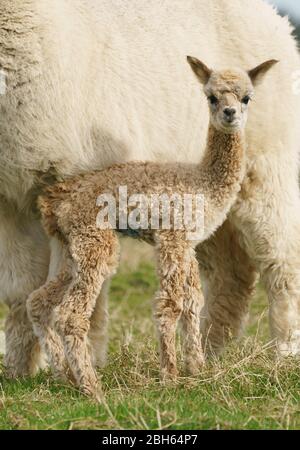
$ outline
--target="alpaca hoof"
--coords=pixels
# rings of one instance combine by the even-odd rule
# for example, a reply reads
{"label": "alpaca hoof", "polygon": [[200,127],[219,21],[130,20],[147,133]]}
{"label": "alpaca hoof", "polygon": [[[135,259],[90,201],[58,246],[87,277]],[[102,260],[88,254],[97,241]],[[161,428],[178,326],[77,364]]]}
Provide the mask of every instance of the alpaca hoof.
{"label": "alpaca hoof", "polygon": [[203,355],[202,355],[192,359],[187,360],[185,365],[186,373],[190,376],[194,377],[199,375],[201,372],[205,363],[205,361]]}
{"label": "alpaca hoof", "polygon": [[80,386],[80,390],[84,395],[97,401],[100,402],[102,397],[103,397],[100,383],[98,381],[98,377],[97,379],[96,373],[92,373],[87,376],[86,375],[82,381],[81,379]]}
{"label": "alpaca hoof", "polygon": [[68,384],[69,382],[74,383],[74,381],[75,381],[73,376],[72,373],[67,365],[65,365],[61,368],[53,370],[53,378],[57,381]]}
{"label": "alpaca hoof", "polygon": [[288,357],[300,358],[300,331],[295,331],[287,342],[277,342],[277,357],[280,359]]}
{"label": "alpaca hoof", "polygon": [[171,384],[177,381],[178,373],[177,369],[173,368],[171,369],[162,369],[161,372],[161,383],[164,385]]}
{"label": "alpaca hoof", "polygon": [[5,367],[3,372],[6,379],[11,380],[12,380],[20,378],[25,378],[29,376],[29,374],[24,372],[25,373],[21,373],[13,368],[9,368]]}
{"label": "alpaca hoof", "polygon": [[4,365],[3,373],[5,377],[6,378],[10,380],[21,379],[27,378],[31,378],[35,376],[37,374],[38,370],[31,370],[27,368],[22,368],[7,366],[6,368]]}
{"label": "alpaca hoof", "polygon": [[102,403],[104,398],[102,390],[100,385],[97,383],[96,385],[88,384],[81,386],[80,390],[82,394],[98,403]]}

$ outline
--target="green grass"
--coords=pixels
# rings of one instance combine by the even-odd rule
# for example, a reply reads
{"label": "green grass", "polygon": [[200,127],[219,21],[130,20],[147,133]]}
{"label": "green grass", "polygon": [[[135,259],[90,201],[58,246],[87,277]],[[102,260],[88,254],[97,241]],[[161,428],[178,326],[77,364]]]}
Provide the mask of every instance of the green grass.
{"label": "green grass", "polygon": [[[291,429],[300,428],[300,381],[298,364],[295,360],[277,361],[268,345],[267,304],[264,293],[259,289],[252,305],[251,317],[245,339],[241,342],[232,344],[222,358],[210,362],[197,379],[181,378],[177,385],[162,387],[158,381],[159,371],[156,336],[151,316],[151,300],[157,287],[157,282],[152,264],[143,262],[132,271],[123,270],[114,278],[111,289],[111,318],[109,364],[101,373],[102,381],[106,395],[106,404],[98,405],[87,399],[71,387],[61,385],[54,381],[48,373],[42,373],[33,379],[10,381],[0,375],[0,429],[217,429]],[[5,312],[3,307],[0,311],[0,324]]]}

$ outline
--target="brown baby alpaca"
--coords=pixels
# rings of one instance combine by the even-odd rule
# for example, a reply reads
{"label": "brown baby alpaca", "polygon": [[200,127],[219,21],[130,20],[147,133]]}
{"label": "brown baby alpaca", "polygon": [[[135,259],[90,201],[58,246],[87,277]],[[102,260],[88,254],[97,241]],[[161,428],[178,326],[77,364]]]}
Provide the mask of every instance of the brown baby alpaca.
{"label": "brown baby alpaca", "polygon": [[140,231],[139,238],[152,242],[156,249],[160,287],[154,303],[154,315],[159,335],[162,379],[174,378],[177,374],[175,339],[177,323],[181,321],[184,339],[184,352],[187,371],[193,375],[197,374],[204,361],[199,324],[203,302],[197,263],[194,250],[197,244],[210,236],[223,222],[239,191],[245,168],[245,154],[244,131],[247,118],[248,104],[253,94],[253,87],[276,61],[269,61],[248,72],[235,69],[219,72],[213,72],[197,59],[188,57],[188,61],[199,81],[203,84],[210,105],[210,121],[205,156],[199,165],[178,164],[166,165],[147,162],[133,162],[113,166],[105,170],[86,174],[50,187],[38,200],[43,225],[49,236],[60,241],[64,248],[64,257],[57,275],[29,297],[27,304],[28,312],[36,334],[49,359],[50,366],[57,376],[66,376],[69,371],[75,383],[85,394],[94,395],[98,392],[97,378],[90,355],[87,337],[96,300],[104,281],[113,275],[118,267],[119,255],[118,225],[113,229],[100,229],[97,225],[97,216],[99,212],[96,201],[100,194],[113,194],[117,200],[119,186],[127,186],[128,197],[135,193],[144,194],[149,198],[153,194],[204,194],[204,233],[200,240],[188,240],[188,229],[165,229]]}

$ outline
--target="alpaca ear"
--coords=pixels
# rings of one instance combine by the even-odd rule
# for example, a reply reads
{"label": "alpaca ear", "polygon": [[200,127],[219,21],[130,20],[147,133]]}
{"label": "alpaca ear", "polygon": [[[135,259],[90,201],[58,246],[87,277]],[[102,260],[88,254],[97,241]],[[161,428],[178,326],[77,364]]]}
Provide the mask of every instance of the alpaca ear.
{"label": "alpaca ear", "polygon": [[279,62],[280,61],[276,60],[272,59],[265,62],[256,67],[248,72],[248,74],[254,86],[260,83],[262,80],[264,76],[273,66]]}
{"label": "alpaca ear", "polygon": [[212,73],[212,70],[208,68],[205,64],[196,58],[189,56],[187,56],[187,60],[193,71],[197,77],[200,82],[205,85],[208,81]]}

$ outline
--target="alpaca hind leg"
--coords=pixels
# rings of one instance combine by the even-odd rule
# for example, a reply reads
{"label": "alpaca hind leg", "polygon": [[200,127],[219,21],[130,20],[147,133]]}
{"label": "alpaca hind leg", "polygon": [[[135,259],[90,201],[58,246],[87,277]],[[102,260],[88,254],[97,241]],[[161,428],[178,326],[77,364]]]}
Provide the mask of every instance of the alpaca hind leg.
{"label": "alpaca hind leg", "polygon": [[[183,336],[183,347],[185,358],[186,371],[192,376],[198,374],[204,363],[204,354],[202,348],[200,325],[200,313],[204,303],[199,274],[198,263],[193,253],[190,260],[190,269],[185,286],[185,296],[181,321]],[[194,250],[190,250],[194,253]]]}
{"label": "alpaca hind leg", "polygon": [[56,325],[63,341],[66,356],[76,384],[85,395],[97,395],[98,387],[97,376],[93,366],[88,344],[88,334],[90,327],[90,320],[95,307],[96,301],[104,281],[114,273],[118,263],[118,240],[115,234],[108,230],[100,232],[96,229],[93,236],[93,230],[89,229],[86,235],[84,231],[77,236],[70,236],[70,251],[77,268],[77,272],[61,304],[56,312]]}
{"label": "alpaca hind leg", "polygon": [[66,258],[64,258],[65,263],[60,272],[54,279],[50,280],[43,286],[30,295],[27,301],[27,307],[28,315],[31,320],[36,335],[39,339],[41,345],[48,358],[49,364],[53,372],[55,377],[66,380],[68,372],[68,366],[65,359],[64,350],[60,336],[57,333],[53,325],[53,313],[56,307],[61,303],[65,293],[71,281],[71,271],[66,262]]}

